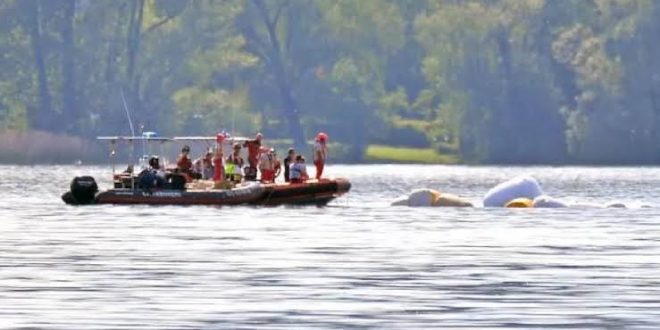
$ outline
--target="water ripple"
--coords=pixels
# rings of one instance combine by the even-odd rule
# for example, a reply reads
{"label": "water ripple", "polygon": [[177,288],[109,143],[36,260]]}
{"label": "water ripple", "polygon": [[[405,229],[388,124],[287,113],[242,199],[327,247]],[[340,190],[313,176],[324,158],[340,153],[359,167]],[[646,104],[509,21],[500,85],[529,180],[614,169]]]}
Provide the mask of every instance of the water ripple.
{"label": "water ripple", "polygon": [[[355,190],[324,208],[303,208],[98,206],[74,207],[65,205],[58,199],[74,175],[92,174],[103,187],[109,185],[108,170],[102,167],[0,167],[0,191],[4,191],[0,206],[0,315],[2,327],[29,329],[186,329],[215,328],[250,329],[354,328],[569,329],[655,329],[660,322],[660,210],[654,197],[660,195],[660,169],[654,168],[403,166],[329,166],[329,175],[350,176]],[[427,187],[463,195],[477,203],[488,188],[518,173],[534,174],[549,193],[558,197],[595,203],[621,201],[634,207],[627,209],[508,210],[504,209],[415,209],[387,206],[390,200],[413,188]]]}

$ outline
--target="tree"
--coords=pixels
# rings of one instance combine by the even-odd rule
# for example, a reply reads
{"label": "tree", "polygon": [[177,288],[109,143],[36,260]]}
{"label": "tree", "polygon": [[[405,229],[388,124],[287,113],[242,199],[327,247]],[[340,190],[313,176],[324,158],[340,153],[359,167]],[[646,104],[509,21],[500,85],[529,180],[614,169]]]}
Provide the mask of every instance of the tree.
{"label": "tree", "polygon": [[[424,60],[424,71],[431,88],[423,96],[429,100],[428,93],[438,95],[437,111],[429,118],[446,127],[446,132],[457,134],[462,155],[466,160],[502,163],[519,162],[557,162],[563,160],[565,147],[562,130],[562,120],[557,111],[559,98],[553,86],[547,58],[536,54],[534,42],[536,36],[530,26],[542,11],[545,1],[512,1],[502,0],[489,2],[469,1],[457,3],[448,1],[434,2],[430,14],[418,17],[416,24],[417,38],[427,51],[427,56]],[[450,117],[454,122],[445,122]]]}
{"label": "tree", "polygon": [[[284,12],[293,10],[294,4],[281,1],[274,1],[252,0],[246,7],[243,16],[238,24],[241,31],[247,42],[248,49],[258,56],[268,71],[274,78],[279,94],[282,110],[281,114],[287,120],[290,134],[297,146],[301,147],[305,145],[304,133],[301,124],[299,107],[293,92],[291,64],[286,62],[285,47],[291,44],[290,35],[286,33],[283,27],[283,17],[288,16]],[[257,22],[261,24],[261,29],[257,28]]]}
{"label": "tree", "polygon": [[34,63],[37,73],[39,97],[39,105],[38,112],[29,116],[35,128],[42,129],[47,129],[53,118],[52,111],[51,97],[48,79],[47,80],[46,66],[44,56],[45,51],[43,46],[41,22],[41,3],[37,0],[30,0],[25,1],[29,17],[26,23],[28,26],[34,59]]}
{"label": "tree", "polygon": [[76,94],[77,92],[75,80],[75,49],[74,28],[75,6],[75,0],[62,0],[63,10],[63,20],[61,32],[63,46],[61,58],[62,76],[62,82],[63,114],[69,124],[65,130],[70,133],[79,133],[79,118],[81,117],[76,106]]}

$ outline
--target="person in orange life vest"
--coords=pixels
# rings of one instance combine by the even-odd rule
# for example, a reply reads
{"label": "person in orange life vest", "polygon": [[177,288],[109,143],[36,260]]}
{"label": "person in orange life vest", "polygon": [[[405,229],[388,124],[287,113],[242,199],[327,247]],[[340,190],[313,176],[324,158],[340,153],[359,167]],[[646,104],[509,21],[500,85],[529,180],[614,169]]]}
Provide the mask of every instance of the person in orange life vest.
{"label": "person in orange life vest", "polygon": [[269,148],[262,147],[260,151],[261,151],[259,159],[259,169],[261,172],[261,183],[270,183],[274,182],[275,174],[275,166],[273,155]]}
{"label": "person in orange life vest", "polygon": [[181,171],[189,171],[192,167],[192,162],[189,157],[190,149],[191,148],[187,145],[183,147],[181,152],[177,158],[176,162],[177,166],[177,169]]}
{"label": "person in orange life vest", "polygon": [[176,166],[176,171],[185,175],[188,182],[192,181],[193,177],[192,167],[193,165],[191,160],[189,156],[190,150],[189,146],[185,145],[182,149],[181,154],[177,158],[176,162],[177,168]]}
{"label": "person in orange life vest", "polygon": [[236,182],[240,182],[242,175],[242,168],[244,164],[244,160],[240,155],[241,145],[236,142],[233,146],[233,154],[226,158],[226,166],[225,170],[226,174],[230,179],[232,181]]}
{"label": "person in orange life vest", "polygon": [[224,171],[223,156],[222,143],[225,138],[225,134],[219,133],[221,134],[217,134],[216,141],[216,145],[215,152],[213,158],[213,167],[214,171],[212,180],[216,182],[220,182],[224,181],[224,177],[225,175]]}
{"label": "person in orange life vest", "polygon": [[314,164],[316,168],[316,178],[317,180],[321,178],[324,169],[324,165],[326,161],[327,153],[327,147],[326,143],[328,138],[327,134],[321,132],[317,135],[313,150],[313,158]]}
{"label": "person in orange life vest", "polygon": [[[263,135],[261,133],[257,133],[254,140],[246,140],[243,146],[248,149],[248,162],[249,168],[247,172],[251,177],[246,179],[256,180],[257,167],[259,160],[260,153],[260,149],[262,144]],[[254,175],[254,178],[251,176]]]}
{"label": "person in orange life vest", "polygon": [[309,177],[307,173],[304,156],[298,154],[294,163],[290,165],[290,183],[294,184],[297,183],[302,183],[306,181]]}

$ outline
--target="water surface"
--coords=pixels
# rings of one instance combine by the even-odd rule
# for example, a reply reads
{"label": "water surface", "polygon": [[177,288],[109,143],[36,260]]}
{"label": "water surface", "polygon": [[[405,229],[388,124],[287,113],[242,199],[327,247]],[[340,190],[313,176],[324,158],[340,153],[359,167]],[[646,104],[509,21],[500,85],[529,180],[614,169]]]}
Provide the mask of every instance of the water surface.
{"label": "water surface", "polygon": [[[422,328],[657,329],[660,316],[660,168],[400,166],[329,166],[328,175],[350,177],[354,190],[326,207],[240,207],[66,206],[58,199],[74,175],[92,174],[104,188],[110,185],[108,167],[0,166],[0,327],[65,329],[262,328],[290,329],[295,328]],[[624,202],[630,209],[581,208],[577,209],[453,209],[389,207],[388,202],[410,189],[428,187],[465,196],[477,203],[490,187],[519,173],[534,175],[550,195],[591,203]]]}

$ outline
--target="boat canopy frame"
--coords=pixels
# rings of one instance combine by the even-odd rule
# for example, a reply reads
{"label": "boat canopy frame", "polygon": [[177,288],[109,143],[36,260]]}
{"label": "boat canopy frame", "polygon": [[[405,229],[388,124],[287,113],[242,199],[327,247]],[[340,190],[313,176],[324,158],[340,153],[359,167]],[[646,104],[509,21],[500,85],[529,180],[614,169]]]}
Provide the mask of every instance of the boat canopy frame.
{"label": "boat canopy frame", "polygon": [[[135,165],[134,160],[134,142],[142,142],[142,156],[139,158],[142,159],[147,156],[147,144],[150,142],[160,142],[161,146],[161,155],[162,153],[162,145],[168,142],[207,142],[207,147],[211,148],[211,144],[217,143],[217,136],[181,136],[167,137],[155,136],[156,132],[144,132],[143,134],[134,136],[130,135],[126,136],[97,136],[96,140],[105,141],[109,141],[111,146],[111,151],[110,156],[112,163],[112,174],[114,179],[116,172],[116,154],[117,144],[120,142],[126,142],[129,147],[129,156],[128,165],[134,170]],[[252,139],[249,138],[238,136],[237,137],[229,136],[222,141],[230,146],[235,143],[243,143]],[[135,188],[134,175],[131,175],[131,189]]]}
{"label": "boat canopy frame", "polygon": [[[133,170],[130,172],[134,172],[135,165],[134,162],[134,142],[138,141],[142,142],[142,154],[141,159],[145,157],[148,142],[160,142],[162,144],[171,140],[171,138],[153,136],[157,133],[151,132],[145,132],[140,136],[97,136],[96,140],[105,141],[110,141],[111,151],[110,156],[112,164],[112,174],[114,179],[116,172],[116,151],[118,142],[126,142],[129,147],[129,156],[128,165]],[[133,173],[131,173],[131,189],[135,188],[135,181]]]}

